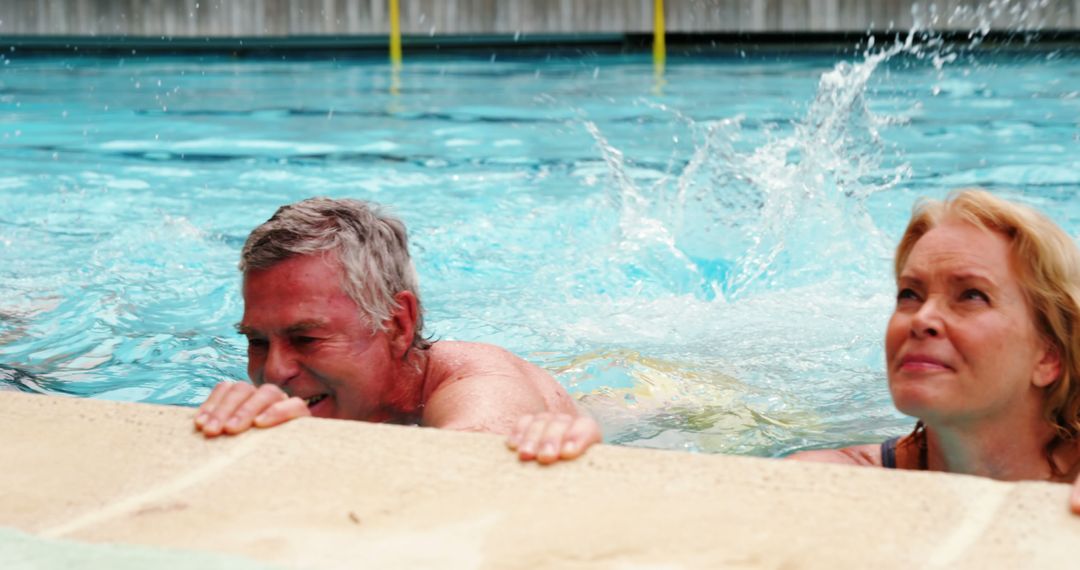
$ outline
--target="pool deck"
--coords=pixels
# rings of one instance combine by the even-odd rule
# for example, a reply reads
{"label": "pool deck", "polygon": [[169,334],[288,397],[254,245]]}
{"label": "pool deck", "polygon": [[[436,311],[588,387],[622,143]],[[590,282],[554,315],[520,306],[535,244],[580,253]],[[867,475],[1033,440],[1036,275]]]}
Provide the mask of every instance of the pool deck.
{"label": "pool deck", "polygon": [[[68,568],[136,566],[150,550],[176,561],[200,559],[198,567],[354,568],[985,568],[1063,568],[1075,565],[1080,544],[1080,518],[1067,512],[1068,485],[1044,483],[1005,483],[971,477],[600,446],[575,462],[546,467],[518,463],[495,436],[339,421],[306,419],[236,437],[207,440],[192,429],[192,409],[0,392],[0,528],[0,565],[9,568]],[[82,543],[116,543],[133,546],[90,547]]]}
{"label": "pool deck", "polygon": [[[10,0],[0,3],[0,33],[31,34],[174,36],[186,37],[322,35],[388,33],[390,22],[389,3],[385,0]],[[677,32],[797,32],[908,29],[916,20],[928,22],[932,3],[940,16],[937,25],[943,29],[976,29],[985,24],[1001,27],[1080,28],[1080,3],[1075,0],[1014,1],[978,2],[899,0],[814,0],[781,2],[758,0],[665,0],[662,4],[666,29]],[[649,0],[512,0],[400,0],[400,24],[404,34],[436,35],[440,34],[652,32],[656,2]]]}

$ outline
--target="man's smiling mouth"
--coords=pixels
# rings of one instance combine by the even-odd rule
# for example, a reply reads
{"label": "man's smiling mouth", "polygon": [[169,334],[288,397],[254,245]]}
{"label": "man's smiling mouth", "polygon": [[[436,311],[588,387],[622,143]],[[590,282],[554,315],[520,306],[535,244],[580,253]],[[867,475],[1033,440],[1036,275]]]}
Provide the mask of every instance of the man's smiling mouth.
{"label": "man's smiling mouth", "polygon": [[310,397],[304,400],[307,406],[310,408],[315,405],[322,401],[330,395],[328,394],[321,394]]}

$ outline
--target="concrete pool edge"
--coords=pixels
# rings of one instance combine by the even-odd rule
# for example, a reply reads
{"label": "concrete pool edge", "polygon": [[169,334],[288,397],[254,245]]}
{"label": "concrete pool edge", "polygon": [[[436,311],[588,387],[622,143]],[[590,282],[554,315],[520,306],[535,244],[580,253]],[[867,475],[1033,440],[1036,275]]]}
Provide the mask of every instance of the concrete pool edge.
{"label": "concrete pool edge", "polygon": [[784,461],[600,446],[579,461],[547,468],[515,462],[498,437],[416,428],[309,419],[239,437],[206,440],[191,429],[191,409],[0,392],[0,424],[5,440],[0,448],[0,525],[49,540],[137,545],[141,548],[195,550],[292,568],[409,567],[478,568],[745,567],[749,568],[918,567],[970,568],[1068,565],[1080,540],[1080,518],[1068,514],[1066,484],[1005,483],[970,477],[793,463]]}

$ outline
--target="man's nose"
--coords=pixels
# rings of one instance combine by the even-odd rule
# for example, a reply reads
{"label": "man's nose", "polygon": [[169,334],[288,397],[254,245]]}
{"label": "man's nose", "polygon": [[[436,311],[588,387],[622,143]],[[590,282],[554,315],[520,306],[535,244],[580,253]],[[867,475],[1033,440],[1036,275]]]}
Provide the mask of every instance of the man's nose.
{"label": "man's nose", "polygon": [[936,297],[930,297],[922,304],[914,315],[911,322],[911,333],[913,337],[918,338],[938,337],[944,330],[945,323],[940,302]]}
{"label": "man's nose", "polygon": [[263,381],[282,386],[286,385],[290,379],[297,375],[299,368],[294,352],[287,342],[271,341],[268,348],[267,356],[263,372]]}

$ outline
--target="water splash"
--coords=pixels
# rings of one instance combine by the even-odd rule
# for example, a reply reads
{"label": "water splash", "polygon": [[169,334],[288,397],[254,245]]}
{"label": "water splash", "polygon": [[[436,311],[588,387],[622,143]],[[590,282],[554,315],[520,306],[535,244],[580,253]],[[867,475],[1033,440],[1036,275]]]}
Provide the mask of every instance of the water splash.
{"label": "water splash", "polygon": [[[678,245],[674,229],[669,223],[673,215],[679,215],[668,206],[672,202],[650,200],[647,196],[654,193],[663,179],[651,188],[640,189],[624,163],[623,154],[606,140],[595,123],[586,120],[585,127],[594,138],[601,150],[606,164],[615,178],[619,192],[609,194],[613,206],[620,210],[618,230],[619,234],[615,243],[612,260],[626,268],[644,267],[650,279],[657,282],[669,282],[674,279],[690,283],[691,288],[700,290],[708,282],[698,266]],[[657,215],[651,213],[657,205],[661,207]],[[694,165],[689,165],[686,170],[694,171]],[[623,270],[623,274],[635,272]]]}
{"label": "water splash", "polygon": [[[740,150],[744,119],[740,116],[698,124],[686,120],[700,142],[680,170],[643,188],[628,172],[621,151],[611,146],[593,122],[584,125],[596,141],[613,177],[612,201],[620,210],[618,250],[651,248],[669,253],[669,260],[693,285],[688,292],[730,300],[762,289],[806,283],[840,271],[865,271],[862,259],[887,256],[887,248],[862,205],[868,196],[893,187],[911,172],[907,165],[883,169],[883,145],[877,129],[891,119],[876,116],[868,107],[864,95],[876,67],[910,46],[911,34],[906,43],[868,55],[857,64],[842,62],[821,77],[817,94],[806,114],[787,135],[775,136],[761,147]],[[816,255],[808,248],[827,248],[826,256]]]}
{"label": "water splash", "polygon": [[[891,245],[869,216],[865,205],[869,197],[895,188],[912,177],[911,167],[881,139],[880,129],[906,119],[872,112],[866,99],[877,71],[892,60],[928,61],[942,78],[946,66],[973,54],[995,26],[1005,21],[1015,33],[1040,29],[1045,21],[1046,0],[1029,1],[997,0],[975,6],[958,6],[945,15],[932,3],[925,11],[914,5],[912,28],[880,48],[869,35],[859,62],[842,61],[821,75],[816,95],[802,118],[787,131],[754,148],[743,149],[744,116],[699,123],[661,104],[647,103],[689,127],[698,143],[689,159],[646,183],[631,174],[622,152],[611,144],[593,121],[584,122],[607,164],[612,181],[610,201],[621,213],[613,261],[627,264],[622,252],[632,252],[642,271],[674,286],[672,292],[728,301],[765,291],[808,284],[842,274],[866,274],[878,270],[891,253]],[[941,29],[970,28],[967,43],[946,41]]]}

